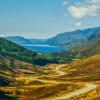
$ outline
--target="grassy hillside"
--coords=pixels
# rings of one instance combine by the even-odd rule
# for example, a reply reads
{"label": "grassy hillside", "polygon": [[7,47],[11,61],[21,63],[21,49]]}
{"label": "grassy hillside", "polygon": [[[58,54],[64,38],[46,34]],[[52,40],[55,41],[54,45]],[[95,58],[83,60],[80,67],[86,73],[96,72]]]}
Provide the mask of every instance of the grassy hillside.
{"label": "grassy hillside", "polygon": [[100,76],[99,78],[100,74],[100,55],[96,55],[91,57],[90,57],[86,59],[73,61],[72,63],[68,65],[68,68],[67,66],[63,68],[64,72],[68,72],[67,73],[70,78],[71,80],[71,78],[73,79],[77,79],[81,80],[79,79],[87,81],[91,80],[92,81],[96,80],[100,80]]}
{"label": "grassy hillside", "polygon": [[[0,86],[3,85],[7,85],[10,83],[8,82],[13,82],[15,80],[14,77],[15,76],[17,75],[15,74],[22,74],[27,73],[28,74],[27,70],[30,69],[34,69],[34,71],[37,71],[38,68],[37,67],[33,67],[33,65],[28,63],[27,63],[17,60],[14,59],[9,57],[0,55]],[[26,72],[24,71],[23,70],[22,72],[22,68],[24,70],[25,68]]]}
{"label": "grassy hillside", "polygon": [[78,53],[77,57],[82,58],[83,58],[86,57],[84,58],[92,56],[96,54],[99,54],[100,52],[100,38],[99,36],[96,40],[88,44],[83,46],[78,49]]}
{"label": "grassy hillside", "polygon": [[[26,100],[30,99],[35,100],[42,99],[46,100],[49,98],[57,97],[58,96],[62,96],[62,95],[75,90],[83,88],[84,84],[89,83],[87,82],[92,83],[92,82],[98,85],[98,86],[100,85],[99,80],[100,82],[100,55],[96,55],[82,60],[76,60],[74,61],[70,64],[64,64],[63,67],[61,64],[52,64],[45,67],[39,68],[35,67],[32,65],[31,64],[16,60],[11,58],[7,56],[0,55],[0,97],[2,97],[4,99],[8,98],[7,99],[9,100],[17,98],[20,100]],[[95,93],[91,91],[90,92],[78,97],[78,98],[81,98],[79,99],[74,99],[77,98],[77,97],[73,97],[73,99],[71,100],[80,100],[83,98],[92,98],[88,96],[91,95],[94,100],[100,96],[99,93],[100,88],[99,87],[95,90],[98,91],[97,95],[95,95]],[[66,73],[62,76],[61,74],[60,76],[60,71]],[[92,99],[88,99],[86,100],[90,100]],[[58,66],[62,66],[62,67],[60,67]],[[57,69],[58,68],[60,69]],[[8,99],[9,98],[11,99]]]}
{"label": "grassy hillside", "polygon": [[[24,80],[17,83],[16,81],[16,77],[19,76],[25,75],[27,76],[32,74],[33,76],[38,75],[36,76],[41,75],[39,74],[43,72],[39,71],[37,67],[35,67],[31,64],[27,63],[17,60],[14,59],[6,56],[0,55],[0,100],[15,100],[16,97],[14,96],[12,97],[9,93],[10,90],[12,95],[13,94],[14,94],[12,90],[13,89],[9,89],[6,87],[10,87],[15,88],[14,85],[19,84],[19,83],[22,84]],[[4,86],[5,90],[3,92],[2,89]]]}
{"label": "grassy hillside", "polygon": [[79,81],[87,83],[92,83],[97,85],[97,88],[94,90],[84,94],[85,95],[76,96],[78,97],[74,97],[70,100],[99,100],[100,98],[100,54],[93,56],[86,59],[73,61],[72,63],[67,65],[60,70],[64,71],[66,73],[65,77],[64,75],[62,79],[65,79],[63,80],[68,79],[70,81],[81,82]]}
{"label": "grassy hillside", "polygon": [[32,58],[33,60],[36,55],[36,53],[28,50],[23,47],[20,46],[7,40],[3,38],[0,38],[0,53],[4,55],[3,56],[5,55],[10,57],[13,58],[23,61],[30,62],[32,62]]}
{"label": "grassy hillside", "polygon": [[31,63],[35,65],[45,65],[51,63],[56,63],[60,62],[56,60],[58,59],[53,58],[51,55],[51,58],[49,54],[42,54],[36,53],[30,50],[28,50],[25,48],[14,43],[7,40],[3,38],[0,38],[0,54],[3,56],[7,56],[18,60]]}
{"label": "grassy hillside", "polygon": [[[22,63],[20,66],[17,60],[17,65],[15,69],[15,71],[13,67],[13,71],[10,71],[10,74],[9,73],[9,71],[6,71],[5,74],[9,74],[7,77],[10,76],[10,80],[11,79],[15,80],[13,81],[8,81],[11,83],[5,87],[6,86],[2,86],[0,89],[0,94],[7,95],[3,97],[3,99],[7,96],[11,98],[16,98],[19,100],[37,100],[41,99],[46,100],[51,99],[49,100],[54,100],[54,98],[65,95],[71,92],[76,91],[83,88],[85,84],[96,84],[98,87],[94,90],[86,93],[82,95],[76,96],[68,100],[100,100],[98,99],[100,96],[100,55],[96,55],[89,58],[82,60],[78,60],[74,61],[70,64],[64,64],[63,67],[61,64],[53,64],[46,66],[48,67],[37,68],[37,69],[30,65],[23,62],[20,63]],[[65,75],[59,75],[60,73],[60,71],[65,73]],[[59,69],[60,70],[56,69],[56,66],[58,68],[59,67]],[[12,75],[13,77],[12,79],[11,77]],[[58,66],[62,66],[62,67],[60,67]],[[0,72],[1,74],[1,70]],[[13,73],[14,72],[14,75]]]}

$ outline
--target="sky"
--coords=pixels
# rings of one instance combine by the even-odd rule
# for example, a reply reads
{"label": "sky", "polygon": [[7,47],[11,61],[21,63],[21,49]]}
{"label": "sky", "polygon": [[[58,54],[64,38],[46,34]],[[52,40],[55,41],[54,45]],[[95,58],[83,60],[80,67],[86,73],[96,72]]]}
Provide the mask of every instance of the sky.
{"label": "sky", "polygon": [[60,33],[62,33],[68,31],[72,31],[72,30],[88,28],[92,27],[96,27],[100,26],[100,0],[0,0],[0,36],[22,36],[26,38],[36,38],[43,39],[52,37]]}

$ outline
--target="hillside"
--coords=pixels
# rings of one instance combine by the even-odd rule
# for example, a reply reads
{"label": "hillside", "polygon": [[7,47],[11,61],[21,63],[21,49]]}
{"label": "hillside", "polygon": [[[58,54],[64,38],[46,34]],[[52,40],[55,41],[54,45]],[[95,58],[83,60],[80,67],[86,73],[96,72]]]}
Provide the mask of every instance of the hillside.
{"label": "hillside", "polygon": [[[34,76],[36,75],[38,76],[41,72],[42,74],[42,72],[38,70],[39,69],[31,64],[27,63],[14,59],[7,56],[4,56],[0,54],[0,96],[0,100],[15,100],[16,97],[14,95],[13,97],[10,95],[8,95],[10,90],[12,91],[13,90],[9,89],[6,88],[12,86],[10,87],[14,88],[13,84],[17,85],[15,84],[17,84],[16,81],[16,77],[19,76],[25,75],[29,75],[33,74]],[[4,87],[6,90],[7,91],[2,91],[1,89]]]}
{"label": "hillside", "polygon": [[71,64],[67,65],[61,69],[62,71],[66,73],[66,75],[62,78],[64,79],[68,79],[70,81],[74,81],[76,82],[80,81],[84,82],[89,83],[97,84],[98,87],[94,90],[84,94],[84,95],[77,96],[72,98],[71,100],[99,100],[100,96],[100,54],[93,56],[86,59],[73,61]]}
{"label": "hillside", "polygon": [[[100,67],[99,69],[100,63],[100,55],[96,55],[89,58],[82,60],[73,61],[71,64],[52,64],[45,67],[39,68],[37,69],[23,62],[19,62],[22,63],[21,66],[18,63],[18,61],[16,61],[17,63],[15,70],[13,69],[14,74],[9,73],[4,73],[10,76],[13,76],[14,81],[9,81],[9,85],[3,86],[0,89],[0,96],[1,94],[6,95],[2,98],[5,99],[6,96],[10,98],[17,98],[17,100],[41,100],[39,99],[46,100],[59,100],[56,98],[66,98],[64,99],[69,98],[68,100],[85,100],[83,99],[90,100],[100,100],[98,99],[100,96]],[[69,97],[68,95],[71,94],[80,92],[81,90],[87,91],[80,95],[73,95]],[[96,87],[89,90],[86,88],[88,87],[92,88],[90,87],[92,86],[96,86]],[[1,68],[0,70],[0,75],[1,73]],[[7,99],[10,100],[12,99]],[[7,70],[5,71],[7,72]]]}
{"label": "hillside", "polygon": [[37,68],[33,67],[33,65],[31,65],[31,64],[20,61],[6,56],[4,56],[0,54],[0,86],[10,85],[8,84],[14,82],[15,78],[14,80],[15,77],[13,76],[16,76],[18,74],[24,74],[24,72],[22,72],[22,69],[26,69],[26,71],[29,69],[34,69],[35,72]]}
{"label": "hillside", "polygon": [[72,79],[70,78],[84,81],[91,81],[100,80],[100,72],[99,74],[100,70],[100,54],[96,55],[95,55],[91,57],[84,59],[80,60],[76,60],[74,61],[70,64],[62,68],[63,71],[67,73],[67,77],[71,77],[69,78]]}
{"label": "hillside", "polygon": [[77,57],[82,58],[92,56],[96,54],[99,54],[100,52],[100,38],[99,38],[96,40],[95,41],[83,46],[78,49],[78,53]]}
{"label": "hillside", "polygon": [[100,27],[95,27],[97,28],[93,28],[81,30],[76,30],[71,32],[67,32],[59,34],[56,36],[45,41],[49,44],[52,45],[59,45],[65,48],[66,50],[79,47],[93,41],[94,40],[95,40],[97,35],[100,35]]}
{"label": "hillside", "polygon": [[31,64],[34,57],[35,59],[36,53],[26,49],[23,47],[18,45],[3,38],[0,38],[0,53],[4,56],[5,55],[10,57],[13,58],[23,61],[27,62],[31,62]]}

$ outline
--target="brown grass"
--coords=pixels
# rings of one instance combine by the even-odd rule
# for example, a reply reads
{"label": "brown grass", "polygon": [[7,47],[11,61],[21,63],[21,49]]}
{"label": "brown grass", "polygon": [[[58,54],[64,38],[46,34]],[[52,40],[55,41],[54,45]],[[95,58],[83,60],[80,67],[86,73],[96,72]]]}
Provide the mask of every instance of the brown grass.
{"label": "brown grass", "polygon": [[19,99],[20,100],[39,100],[44,98],[48,98],[54,96],[56,96],[60,94],[60,95],[66,92],[69,92],[75,89],[77,89],[81,87],[76,85],[70,84],[57,84],[59,85],[47,86],[46,86],[32,90],[29,91],[24,94],[22,95],[24,96],[20,96]]}

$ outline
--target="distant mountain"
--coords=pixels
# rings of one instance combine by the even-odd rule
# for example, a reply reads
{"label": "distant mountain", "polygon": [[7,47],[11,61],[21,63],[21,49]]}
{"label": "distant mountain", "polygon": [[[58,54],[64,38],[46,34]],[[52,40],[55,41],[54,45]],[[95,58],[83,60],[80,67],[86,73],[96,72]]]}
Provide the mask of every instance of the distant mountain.
{"label": "distant mountain", "polygon": [[29,39],[29,41],[33,44],[46,44],[46,40],[44,39]]}
{"label": "distant mountain", "polygon": [[25,37],[15,36],[9,36],[4,38],[6,38],[6,39],[15,43],[20,44],[30,44],[32,42],[30,40],[23,38]]}
{"label": "distant mountain", "polygon": [[59,46],[65,49],[66,50],[72,49],[73,48],[75,49],[79,47],[87,44],[95,40],[96,40],[97,35],[100,35],[100,27],[94,27],[96,28],[92,28],[81,30],[77,30],[70,32],[61,33],[57,35],[54,37],[47,39],[44,40],[40,39],[26,39],[22,37],[16,36],[14,36],[6,37],[6,39],[16,43],[19,44],[23,45],[26,44],[35,44],[44,45],[48,45]]}
{"label": "distant mountain", "polygon": [[33,44],[40,44],[38,45],[42,44],[46,44],[45,39],[27,39],[23,37],[19,36],[9,36],[4,38],[15,43],[19,44],[20,45]]}
{"label": "distant mountain", "polygon": [[70,32],[67,32],[59,34],[56,36],[52,38],[46,40],[46,44],[47,43],[51,45],[59,45],[65,48],[66,49],[70,49],[82,46],[83,45],[87,44],[87,43],[92,41],[95,40],[97,35],[99,34],[100,36],[100,27],[97,27],[95,28],[86,29],[82,30],[78,30]]}

